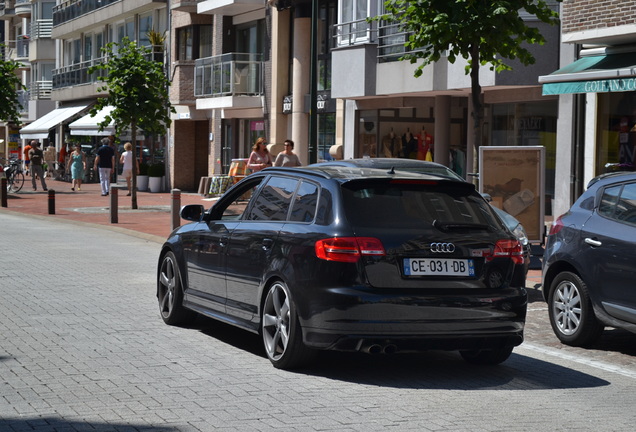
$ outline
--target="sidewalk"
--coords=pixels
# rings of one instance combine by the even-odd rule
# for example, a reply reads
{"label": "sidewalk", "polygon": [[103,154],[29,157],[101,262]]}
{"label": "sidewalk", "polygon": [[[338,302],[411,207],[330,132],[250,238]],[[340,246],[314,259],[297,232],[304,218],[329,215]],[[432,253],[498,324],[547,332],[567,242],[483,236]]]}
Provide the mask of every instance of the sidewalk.
{"label": "sidewalk", "polygon": [[[81,191],[72,192],[70,183],[47,179],[48,190],[55,190],[55,215],[48,215],[48,192],[42,191],[40,183],[37,183],[38,191],[32,191],[31,177],[26,177],[25,184],[18,194],[8,194],[7,208],[0,207],[0,212],[16,212],[44,218],[53,218],[73,223],[93,224],[109,230],[122,232],[159,243],[163,242],[171,232],[171,196],[170,192],[162,193],[138,192],[137,197],[138,210],[131,210],[131,197],[126,196],[125,183],[118,182],[124,189],[118,191],[118,223],[114,224],[110,222],[110,196],[102,197],[99,183],[82,184]],[[196,193],[182,193],[180,205],[193,204],[202,204],[206,209],[212,206],[217,198],[206,198]],[[537,289],[541,283],[541,270],[529,270],[527,277],[526,287]],[[181,219],[180,224],[187,223]]]}
{"label": "sidewalk", "polygon": [[[31,177],[27,176],[22,190],[18,193],[8,193],[7,198],[7,208],[0,207],[0,212],[15,212],[64,221],[98,225],[104,228],[123,232],[157,242],[163,242],[171,232],[171,196],[170,192],[162,193],[137,192],[137,210],[131,210],[131,197],[126,195],[125,181],[116,183],[124,189],[118,190],[118,224],[111,223],[110,204],[111,196],[101,196],[100,183],[83,184],[80,191],[71,192],[71,183],[47,179],[48,191],[55,191],[55,215],[49,215],[49,193],[42,190],[40,182],[37,182],[38,191],[32,191]],[[200,194],[182,192],[180,205],[193,204],[201,204],[207,209],[215,202],[216,198],[205,198]]]}

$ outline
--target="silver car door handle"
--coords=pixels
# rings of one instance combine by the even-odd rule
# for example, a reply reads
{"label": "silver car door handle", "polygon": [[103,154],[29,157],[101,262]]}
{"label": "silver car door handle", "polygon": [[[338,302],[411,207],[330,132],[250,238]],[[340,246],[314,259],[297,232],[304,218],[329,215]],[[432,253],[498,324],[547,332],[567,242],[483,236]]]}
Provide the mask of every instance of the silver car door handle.
{"label": "silver car door handle", "polygon": [[585,238],[584,242],[592,246],[599,247],[603,244],[600,241],[592,239],[593,238]]}
{"label": "silver car door handle", "polygon": [[229,237],[221,237],[219,241],[219,246],[221,247],[225,247],[227,244],[229,240]]}
{"label": "silver car door handle", "polygon": [[271,248],[273,244],[273,240],[267,238],[262,240],[262,246],[263,250],[266,250]]}

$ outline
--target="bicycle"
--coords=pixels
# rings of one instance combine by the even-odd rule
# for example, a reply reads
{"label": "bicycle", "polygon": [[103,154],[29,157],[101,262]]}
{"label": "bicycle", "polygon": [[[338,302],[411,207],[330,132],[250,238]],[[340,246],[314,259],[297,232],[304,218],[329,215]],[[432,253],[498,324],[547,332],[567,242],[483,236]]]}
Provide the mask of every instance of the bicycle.
{"label": "bicycle", "polygon": [[17,160],[10,160],[4,159],[10,163],[4,166],[3,170],[7,179],[7,191],[11,193],[15,193],[19,192],[22,188],[25,181],[25,177],[22,171],[21,165],[21,161]]}

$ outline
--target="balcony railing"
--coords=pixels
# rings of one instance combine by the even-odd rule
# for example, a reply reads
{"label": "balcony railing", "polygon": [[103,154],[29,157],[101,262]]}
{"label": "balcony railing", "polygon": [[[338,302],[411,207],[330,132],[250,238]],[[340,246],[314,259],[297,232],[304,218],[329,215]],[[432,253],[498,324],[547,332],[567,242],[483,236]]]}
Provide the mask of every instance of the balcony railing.
{"label": "balcony railing", "polygon": [[53,26],[57,26],[101,8],[111,5],[111,4],[123,1],[124,0],[66,0],[55,6],[53,10]]}
{"label": "balcony railing", "polygon": [[52,81],[36,81],[31,83],[29,87],[30,97],[31,100],[44,100],[51,99],[52,85]]}
{"label": "balcony railing", "polygon": [[53,70],[53,89],[58,89],[78,85],[96,83],[98,76],[105,76],[105,72],[101,70],[96,71],[90,74],[88,72],[89,67],[99,64],[107,60],[105,56],[87,61],[67,66]]}
{"label": "balcony railing", "polygon": [[410,33],[401,30],[398,23],[389,23],[384,21],[368,23],[365,18],[354,21],[342,23],[334,25],[334,38],[336,38],[336,46],[340,47],[367,44],[377,44],[378,48],[378,56],[379,61],[391,61],[398,60],[402,55],[414,52],[406,50],[405,45]]}
{"label": "balcony railing", "polygon": [[16,54],[17,58],[28,58],[29,54],[29,47],[30,35],[25,34],[23,35],[19,35],[16,42]]}
{"label": "balcony railing", "polygon": [[30,94],[29,90],[19,90],[17,91],[17,95],[18,109],[20,114],[27,114],[28,112],[28,102],[30,99]]}
{"label": "balcony railing", "polygon": [[16,0],[15,3],[15,11],[16,15],[25,14],[26,14],[30,15],[31,11],[31,0]]}
{"label": "balcony railing", "polygon": [[195,61],[195,96],[213,96],[211,97],[250,95],[261,95],[263,91],[263,75],[262,54],[236,53],[229,53],[221,55],[199,59]]}
{"label": "balcony railing", "polygon": [[41,19],[32,21],[31,26],[31,34],[33,39],[46,38],[51,38],[52,31],[53,21],[52,19]]}

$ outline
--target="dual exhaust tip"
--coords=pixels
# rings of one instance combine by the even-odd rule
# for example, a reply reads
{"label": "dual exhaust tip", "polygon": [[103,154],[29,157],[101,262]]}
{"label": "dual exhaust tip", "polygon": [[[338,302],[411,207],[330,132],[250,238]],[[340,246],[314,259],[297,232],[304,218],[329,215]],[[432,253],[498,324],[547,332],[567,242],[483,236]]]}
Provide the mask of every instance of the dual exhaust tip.
{"label": "dual exhaust tip", "polygon": [[378,344],[371,344],[360,347],[360,351],[370,354],[374,355],[381,354],[393,354],[397,352],[397,346],[393,344],[388,344],[384,345]]}

